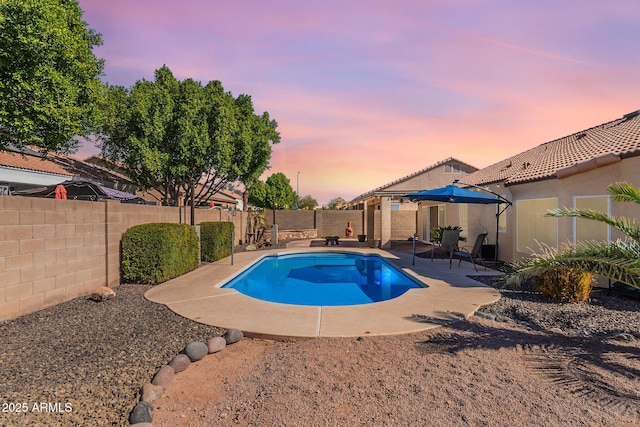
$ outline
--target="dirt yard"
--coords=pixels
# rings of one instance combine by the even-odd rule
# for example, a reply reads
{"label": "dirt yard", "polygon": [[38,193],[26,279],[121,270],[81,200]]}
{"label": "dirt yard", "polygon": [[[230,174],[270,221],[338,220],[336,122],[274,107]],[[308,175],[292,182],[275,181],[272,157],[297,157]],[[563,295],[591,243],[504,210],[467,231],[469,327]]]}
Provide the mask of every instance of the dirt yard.
{"label": "dirt yard", "polygon": [[355,338],[327,338],[287,343],[245,339],[203,359],[177,375],[161,399],[154,403],[154,426],[268,425],[289,426],[350,426],[481,425],[486,426],[529,425],[640,426],[640,342],[573,336],[545,331],[536,331],[520,326],[474,318],[428,332],[398,336]]}

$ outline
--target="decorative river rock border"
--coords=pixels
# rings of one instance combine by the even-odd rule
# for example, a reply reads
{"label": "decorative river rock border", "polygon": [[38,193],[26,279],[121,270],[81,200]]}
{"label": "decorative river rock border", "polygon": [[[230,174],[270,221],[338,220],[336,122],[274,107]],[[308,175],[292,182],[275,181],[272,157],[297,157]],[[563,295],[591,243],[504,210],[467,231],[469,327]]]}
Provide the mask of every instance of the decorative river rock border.
{"label": "decorative river rock border", "polygon": [[237,329],[228,329],[223,336],[212,337],[207,344],[196,341],[188,343],[182,352],[176,355],[167,365],[163,365],[156,373],[150,383],[145,384],[142,386],[140,399],[129,416],[130,427],[152,427],[153,413],[153,408],[152,403],[161,397],[163,392],[173,379],[175,374],[184,371],[189,367],[191,363],[202,359],[208,354],[216,353],[224,349],[227,345],[235,343],[239,341],[243,338],[243,332]]}

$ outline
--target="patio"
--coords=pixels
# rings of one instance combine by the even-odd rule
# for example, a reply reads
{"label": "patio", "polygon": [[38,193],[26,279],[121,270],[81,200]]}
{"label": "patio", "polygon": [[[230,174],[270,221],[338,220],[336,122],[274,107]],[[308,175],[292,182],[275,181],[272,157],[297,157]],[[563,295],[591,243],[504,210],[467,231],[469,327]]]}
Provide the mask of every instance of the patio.
{"label": "patio", "polygon": [[[497,273],[491,270],[476,272],[468,261],[449,269],[449,260],[416,258],[413,266],[411,253],[412,241],[398,242],[388,251],[370,248],[354,239],[341,239],[339,247],[316,246],[318,241],[306,240],[290,242],[285,250],[274,250],[236,253],[233,266],[230,257],[208,265],[187,274],[150,289],[144,296],[151,301],[163,304],[179,315],[201,323],[226,328],[242,329],[246,336],[290,339],[297,338],[391,335],[422,331],[453,322],[470,316],[481,306],[494,302],[500,298],[499,292],[466,276],[471,275],[492,275]],[[399,297],[388,301],[362,305],[329,307],[301,306],[272,303],[248,297],[232,289],[224,289],[219,287],[264,255],[299,252],[303,251],[329,251],[375,253],[427,284],[427,288],[411,290]]]}

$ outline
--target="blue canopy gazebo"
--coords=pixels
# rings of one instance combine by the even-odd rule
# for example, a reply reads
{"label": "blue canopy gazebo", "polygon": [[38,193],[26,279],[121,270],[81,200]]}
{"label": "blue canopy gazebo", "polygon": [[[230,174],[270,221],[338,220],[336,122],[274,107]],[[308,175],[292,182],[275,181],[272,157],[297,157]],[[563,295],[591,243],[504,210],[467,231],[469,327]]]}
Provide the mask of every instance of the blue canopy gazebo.
{"label": "blue canopy gazebo", "polygon": [[[466,184],[455,180],[453,184],[448,185],[444,187],[410,193],[405,196],[413,201],[435,201],[449,203],[489,204],[504,204],[505,206],[496,212],[496,234],[495,257],[494,259],[497,266],[498,260],[498,252],[499,220],[500,216],[512,203],[503,197],[489,190],[470,184]],[[491,194],[485,194],[459,187],[455,185],[457,183],[473,187]]]}

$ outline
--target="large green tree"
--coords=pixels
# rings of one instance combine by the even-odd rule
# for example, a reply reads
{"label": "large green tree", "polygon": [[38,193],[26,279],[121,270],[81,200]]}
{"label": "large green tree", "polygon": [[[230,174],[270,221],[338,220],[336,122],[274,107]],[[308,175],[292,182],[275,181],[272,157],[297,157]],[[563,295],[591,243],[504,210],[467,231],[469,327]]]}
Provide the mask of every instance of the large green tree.
{"label": "large green tree", "polygon": [[50,151],[70,152],[78,146],[73,136],[87,136],[90,132],[96,115],[95,102],[101,93],[102,85],[99,79],[103,69],[103,61],[93,54],[93,48],[102,44],[101,36],[87,27],[87,23],[82,20],[82,12],[76,0],[0,0],[0,151],[10,147],[21,148],[28,145],[39,147],[45,152]]}
{"label": "large green tree", "polygon": [[[559,249],[549,248],[542,248],[539,254],[530,257],[517,260],[512,263],[513,272],[504,278],[509,282],[517,284],[532,277],[536,277],[550,271],[564,268],[584,271],[608,278],[614,281],[618,281],[633,287],[640,289],[640,228],[636,220],[622,217],[616,217],[604,213],[580,209],[563,208],[548,212],[545,216],[558,217],[573,217],[586,219],[604,223],[622,232],[626,237],[610,242],[579,242],[574,246]],[[630,202],[640,204],[640,190],[627,182],[619,182],[609,186],[609,192],[615,202]]]}
{"label": "large green tree", "polygon": [[197,203],[206,200],[231,181],[253,182],[267,168],[272,145],[280,141],[277,124],[266,112],[259,116],[255,114],[251,98],[245,94],[236,98],[224,90],[219,80],[204,85],[191,79],[178,81],[167,66],[163,66],[155,72],[155,81],[138,81],[130,90],[116,85],[108,87],[103,113],[101,140],[102,153],[108,159],[120,165],[134,181],[146,189],[154,189],[160,193],[163,203],[175,205],[180,196]]}

